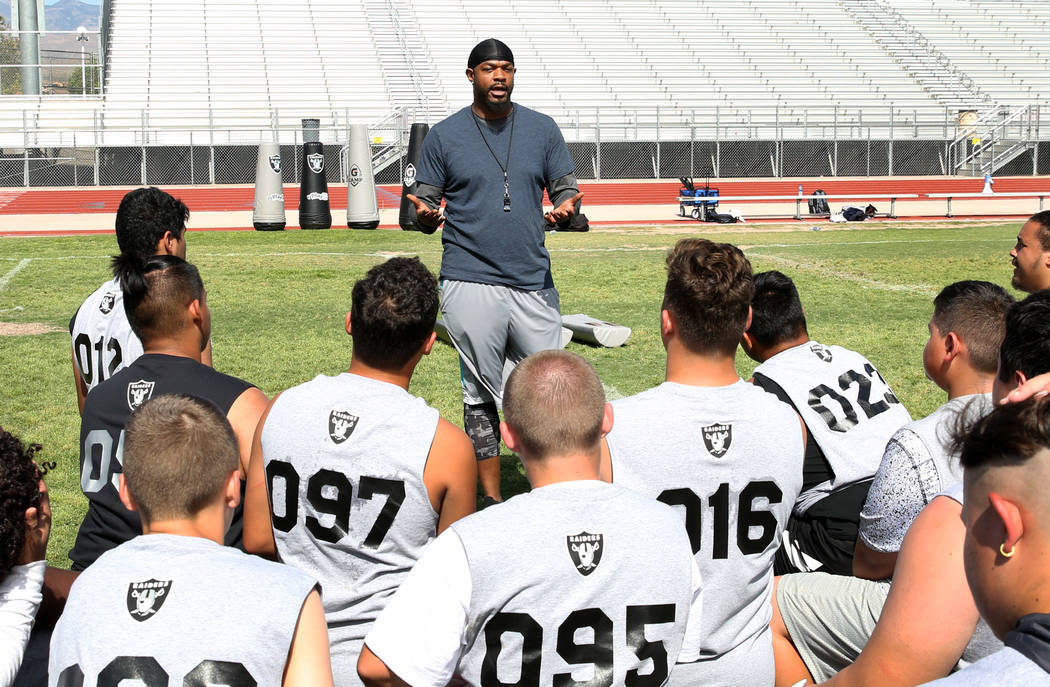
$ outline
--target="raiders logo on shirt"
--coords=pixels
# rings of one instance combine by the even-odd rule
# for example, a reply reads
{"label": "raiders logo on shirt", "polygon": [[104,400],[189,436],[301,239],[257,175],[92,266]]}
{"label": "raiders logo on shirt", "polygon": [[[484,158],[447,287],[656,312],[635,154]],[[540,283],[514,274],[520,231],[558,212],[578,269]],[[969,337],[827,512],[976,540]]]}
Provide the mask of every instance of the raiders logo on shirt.
{"label": "raiders logo on shirt", "polygon": [[702,428],[702,435],[706,448],[710,454],[716,458],[724,456],[730,448],[732,440],[732,426],[727,424],[715,424]]}
{"label": "raiders logo on shirt", "polygon": [[151,398],[155,385],[155,381],[139,380],[134,382],[129,383],[127,389],[127,401],[130,409],[134,411]]}
{"label": "raiders logo on shirt", "polygon": [[113,309],[115,301],[115,294],[111,293],[106,293],[102,298],[99,305],[99,308],[102,314],[109,314]]}
{"label": "raiders logo on shirt", "polygon": [[130,583],[128,587],[127,600],[127,606],[130,616],[140,622],[144,621],[154,616],[161,608],[168,597],[172,581],[163,581],[152,579],[146,581]]}
{"label": "raiders logo on shirt", "polygon": [[823,345],[814,343],[810,346],[810,350],[822,361],[828,363],[832,362],[832,353],[826,348]]}
{"label": "raiders logo on shirt", "polygon": [[334,443],[340,444],[347,440],[353,432],[359,420],[358,416],[356,416],[346,411],[338,410],[331,410],[329,418],[329,435]]}
{"label": "raiders logo on shirt", "polygon": [[579,573],[586,576],[592,573],[601,561],[603,548],[603,535],[583,532],[578,534],[565,536],[570,558]]}

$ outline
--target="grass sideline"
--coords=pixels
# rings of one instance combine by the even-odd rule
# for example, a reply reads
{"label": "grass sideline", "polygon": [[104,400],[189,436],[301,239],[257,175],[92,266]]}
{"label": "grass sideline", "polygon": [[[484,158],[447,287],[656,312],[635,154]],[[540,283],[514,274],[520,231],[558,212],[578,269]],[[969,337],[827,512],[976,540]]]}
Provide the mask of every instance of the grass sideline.
{"label": "grass sideline", "polygon": [[[925,224],[872,224],[813,231],[799,225],[716,228],[689,223],[673,229],[598,229],[586,234],[551,233],[547,240],[564,313],[584,313],[633,328],[627,346],[607,350],[573,342],[568,347],[594,363],[611,397],[633,394],[662,381],[665,360],[658,330],[658,312],[664,280],[663,260],[667,249],[685,235],[701,235],[742,246],[756,270],[779,269],[797,280],[813,338],[859,350],[874,362],[915,418],[925,416],[943,402],[944,394],[925,378],[920,361],[934,296],[943,286],[961,279],[983,279],[1010,287],[1009,256],[1019,224],[933,223]],[[436,273],[440,263],[440,240],[410,232],[333,230],[317,232],[189,232],[188,258],[201,269],[213,315],[214,358],[217,369],[250,380],[270,395],[322,373],[335,374],[347,368],[351,342],[342,328],[352,285],[372,265],[393,255],[418,255]],[[0,334],[0,407],[0,426],[46,448],[38,458],[58,464],[48,476],[55,515],[48,562],[63,568],[87,503],[79,487],[79,422],[72,379],[68,322],[78,305],[108,276],[108,257],[117,249],[112,235],[0,238]],[[411,388],[457,425],[462,422],[457,360],[452,348],[440,343],[418,369]],[[504,451],[502,472],[506,496],[528,489],[515,457]],[[739,351],[736,366],[747,379],[754,364]],[[46,333],[17,334],[30,325]]]}

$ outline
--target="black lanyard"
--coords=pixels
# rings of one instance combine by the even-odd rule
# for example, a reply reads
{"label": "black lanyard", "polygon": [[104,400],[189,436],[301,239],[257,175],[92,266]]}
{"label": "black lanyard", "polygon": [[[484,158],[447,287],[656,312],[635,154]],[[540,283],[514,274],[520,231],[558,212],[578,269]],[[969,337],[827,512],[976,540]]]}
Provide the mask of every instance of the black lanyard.
{"label": "black lanyard", "polygon": [[477,115],[472,111],[471,113],[474,122],[482,139],[490,153],[502,172],[504,177],[504,186],[505,192],[504,197],[503,212],[511,212],[508,171],[511,155],[511,151],[513,139],[515,116],[515,110],[512,110],[511,115],[510,132],[506,164],[501,163],[485,136],[479,123]]}

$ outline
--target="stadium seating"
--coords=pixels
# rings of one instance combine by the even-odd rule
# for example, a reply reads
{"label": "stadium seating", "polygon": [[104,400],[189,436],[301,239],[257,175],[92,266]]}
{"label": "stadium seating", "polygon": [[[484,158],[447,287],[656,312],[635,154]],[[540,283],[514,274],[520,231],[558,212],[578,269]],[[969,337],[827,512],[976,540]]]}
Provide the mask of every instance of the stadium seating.
{"label": "stadium seating", "polygon": [[[513,47],[520,69],[514,99],[555,116],[571,140],[651,138],[660,126],[680,134],[698,126],[758,134],[756,127],[805,126],[821,110],[850,136],[894,108],[935,125],[957,109],[1037,102],[1050,86],[1050,50],[1039,40],[1050,24],[1050,4],[993,0],[534,0],[523,4],[472,0],[112,0],[104,97],[0,98],[0,132],[32,131],[33,145],[68,145],[68,130],[101,127],[104,145],[186,144],[192,134],[199,143],[253,143],[271,136],[274,125],[294,131],[302,117],[320,117],[323,127],[343,131],[350,122],[376,123],[402,111],[407,118],[433,122],[470,101],[470,88],[464,77],[465,55],[476,40],[495,35]],[[22,145],[9,134],[3,145]]]}

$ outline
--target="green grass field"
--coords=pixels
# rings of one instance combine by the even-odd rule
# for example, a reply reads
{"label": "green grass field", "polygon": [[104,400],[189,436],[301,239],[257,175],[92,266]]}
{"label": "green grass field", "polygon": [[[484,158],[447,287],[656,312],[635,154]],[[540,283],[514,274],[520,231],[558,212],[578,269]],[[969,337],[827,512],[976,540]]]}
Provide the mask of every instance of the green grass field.
{"label": "green grass field", "polygon": [[[924,377],[920,360],[933,298],[942,286],[961,279],[982,279],[1009,286],[1009,255],[1019,224],[932,223],[927,225],[862,225],[857,228],[812,231],[807,228],[745,227],[720,231],[688,223],[672,232],[650,229],[598,229],[586,234],[552,234],[547,238],[564,313],[584,313],[632,327],[633,333],[625,348],[601,349],[573,342],[568,347],[593,362],[612,396],[633,394],[662,381],[664,360],[658,327],[665,250],[689,231],[744,247],[756,271],[778,268],[796,279],[805,306],[812,338],[853,348],[870,357],[915,417],[926,415],[944,401],[943,393]],[[352,285],[371,265],[393,254],[417,255],[436,272],[440,262],[440,240],[408,232],[190,232],[188,258],[202,270],[213,315],[214,362],[218,369],[253,382],[270,395],[322,373],[336,374],[349,364],[351,342],[342,327]],[[60,238],[0,238],[0,426],[46,448],[40,459],[58,463],[48,477],[55,521],[48,552],[51,564],[68,567],[67,555],[87,503],[79,489],[78,451],[79,423],[72,378],[67,321],[84,298],[108,277],[108,258],[116,249],[114,237],[110,235]],[[457,359],[452,348],[440,343],[418,369],[412,388],[457,425],[462,421]],[[514,457],[503,455],[504,495],[508,496],[528,488]],[[737,356],[740,375],[749,378],[753,363],[741,353]],[[44,325],[47,333],[20,334],[30,324]]]}

